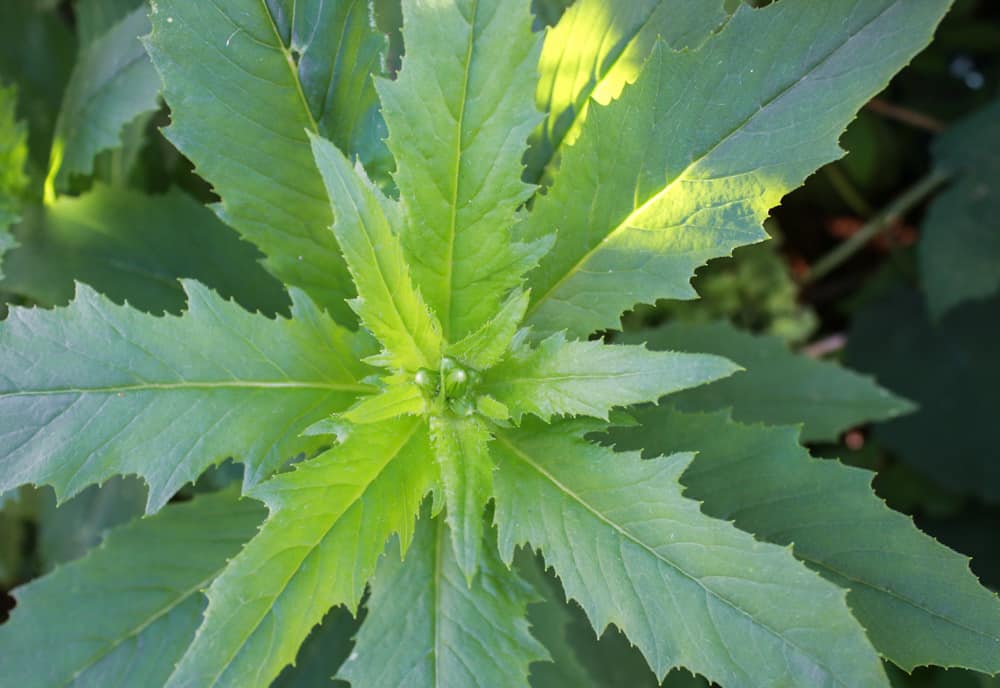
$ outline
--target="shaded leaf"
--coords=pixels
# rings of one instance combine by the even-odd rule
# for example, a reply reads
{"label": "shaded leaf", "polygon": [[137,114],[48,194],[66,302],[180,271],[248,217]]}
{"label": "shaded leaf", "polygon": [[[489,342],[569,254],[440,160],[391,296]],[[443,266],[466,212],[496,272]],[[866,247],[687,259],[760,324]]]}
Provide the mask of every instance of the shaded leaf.
{"label": "shaded leaf", "polygon": [[168,507],[152,518],[137,520],[113,532],[100,547],[85,557],[14,591],[18,604],[9,622],[0,627],[0,650],[4,658],[4,679],[26,688],[45,688],[49,686],[162,685],[194,634],[205,602],[199,591],[220,572],[226,562],[252,534],[265,513],[260,505],[248,500],[238,500],[231,491]]}
{"label": "shaded leaf", "polygon": [[300,438],[300,430],[342,408],[371,388],[358,382],[367,371],[356,359],[351,334],[336,325],[301,293],[293,291],[293,320],[274,320],[248,313],[194,282],[185,282],[190,308],[184,316],[156,318],[110,302],[82,284],[71,306],[54,310],[14,308],[0,327],[0,345],[6,354],[0,362],[0,417],[2,421],[0,491],[25,483],[53,485],[60,501],[115,474],[139,474],[151,488],[146,511],[156,511],[180,488],[209,466],[231,456],[246,463],[245,484],[252,485],[299,452],[308,452],[322,444],[322,438]]}

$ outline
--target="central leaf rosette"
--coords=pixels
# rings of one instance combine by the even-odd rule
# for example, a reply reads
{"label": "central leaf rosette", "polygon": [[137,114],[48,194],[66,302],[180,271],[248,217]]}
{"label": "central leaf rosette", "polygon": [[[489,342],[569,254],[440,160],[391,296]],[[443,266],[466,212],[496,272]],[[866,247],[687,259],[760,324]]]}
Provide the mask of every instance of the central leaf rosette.
{"label": "central leaf rosette", "polygon": [[[530,414],[546,424],[556,417],[588,416],[606,421],[611,408],[656,400],[667,393],[722,377],[737,369],[731,362],[715,356],[649,351],[641,346],[620,346],[568,339],[563,331],[541,338],[523,324],[532,308],[531,294],[521,282],[552,245],[551,236],[528,242],[517,242],[517,208],[532,188],[515,178],[511,191],[494,200],[487,219],[462,228],[458,212],[444,214],[452,224],[444,246],[428,251],[437,239],[427,235],[427,220],[415,210],[432,206],[437,189],[418,189],[407,185],[408,156],[399,156],[400,202],[386,196],[330,142],[314,136],[313,151],[336,213],[334,230],[359,293],[351,303],[363,326],[378,340],[382,350],[365,360],[379,369],[376,393],[363,397],[336,418],[342,425],[369,426],[405,416],[416,417],[426,424],[437,476],[433,489],[435,513],[444,508],[457,563],[471,583],[482,555],[485,507],[493,496],[495,463],[491,455],[491,442],[514,440]],[[467,239],[474,234],[479,270],[471,269],[459,252],[473,250]],[[451,255],[451,263],[440,264],[440,255]],[[510,162],[519,169],[519,152]],[[442,206],[456,208],[454,197]]]}

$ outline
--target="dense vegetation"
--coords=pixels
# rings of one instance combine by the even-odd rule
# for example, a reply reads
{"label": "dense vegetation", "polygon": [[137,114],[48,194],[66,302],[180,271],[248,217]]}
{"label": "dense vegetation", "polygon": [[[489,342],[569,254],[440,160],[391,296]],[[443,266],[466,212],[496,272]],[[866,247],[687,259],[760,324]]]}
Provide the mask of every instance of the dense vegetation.
{"label": "dense vegetation", "polygon": [[0,286],[7,313],[0,325],[0,574],[9,613],[0,628],[0,685],[21,686],[491,686],[990,686],[1000,668],[1000,575],[994,546],[1000,471],[990,427],[1000,370],[991,335],[999,322],[1000,22],[986,2],[938,0],[634,0],[211,0],[12,0],[0,12]]}

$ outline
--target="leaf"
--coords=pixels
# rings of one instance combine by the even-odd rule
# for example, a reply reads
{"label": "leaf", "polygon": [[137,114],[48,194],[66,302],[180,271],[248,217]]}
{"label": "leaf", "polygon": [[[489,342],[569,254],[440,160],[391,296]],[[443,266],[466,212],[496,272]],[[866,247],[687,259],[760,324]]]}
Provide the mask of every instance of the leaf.
{"label": "leaf", "polygon": [[874,438],[905,462],[950,490],[976,495],[991,503],[1000,502],[1000,463],[996,459],[996,392],[1000,387],[1000,365],[995,348],[1000,331],[1000,319],[996,318],[1000,297],[964,304],[947,313],[939,323],[933,323],[919,292],[896,287],[856,313],[848,338],[847,361],[910,397],[921,407],[917,413],[874,428]]}
{"label": "leaf", "polygon": [[546,37],[539,62],[540,77],[536,94],[536,105],[549,116],[535,132],[527,160],[526,179],[538,183],[554,171],[551,167],[558,159],[559,152],[578,138],[591,98],[604,106],[619,96],[625,85],[634,82],[658,39],[662,38],[672,49],[695,47],[703,41],[729,17],[720,0],[635,0],[625,3],[602,0],[576,0]]}
{"label": "leaf", "polygon": [[461,0],[444,4],[403,0],[404,32],[407,54],[397,81],[376,83],[390,135],[388,144],[397,161],[396,182],[409,220],[401,238],[418,287],[441,322],[446,341],[456,342],[494,316],[507,292],[519,283],[522,275],[536,263],[545,244],[512,244],[510,229],[517,209],[529,198],[533,188],[520,180],[523,156],[529,134],[541,117],[532,104],[529,84],[534,82],[540,41],[532,32],[529,3],[524,0]]}
{"label": "leaf", "polygon": [[159,106],[160,81],[139,38],[150,30],[146,7],[140,7],[129,14],[92,43],[84,46],[71,74],[55,129],[46,194],[51,199],[56,190],[66,190],[73,175],[87,176],[92,172],[95,156],[100,152],[121,147],[124,127],[145,113],[156,110]]}
{"label": "leaf", "polygon": [[79,197],[61,197],[51,204],[25,209],[23,222],[14,230],[21,246],[7,255],[5,262],[3,288],[45,306],[65,305],[74,297],[74,280],[86,283],[118,303],[127,302],[148,313],[181,312],[185,305],[185,294],[177,277],[196,279],[251,310],[261,310],[269,315],[288,312],[288,298],[282,286],[258,264],[259,252],[189,196],[175,189],[156,196],[96,184],[92,190]]}
{"label": "leaf", "polygon": [[445,416],[432,416],[430,420],[431,437],[441,476],[447,510],[446,518],[451,534],[455,560],[470,585],[483,557],[482,547],[484,510],[493,493],[493,478],[494,466],[488,447],[492,437],[488,428],[475,417],[453,418]]}
{"label": "leaf", "polygon": [[410,371],[437,366],[441,355],[442,339],[441,328],[413,284],[400,241],[391,228],[390,219],[398,218],[398,210],[363,176],[363,171],[353,169],[344,156],[331,142],[312,137],[313,152],[332,204],[339,213],[333,228],[354,279],[359,298],[351,304],[363,322],[387,349],[388,362],[396,368]]}
{"label": "leaf", "polygon": [[692,459],[690,454],[642,462],[636,453],[617,454],[579,439],[580,424],[545,426],[536,422],[514,431],[498,431],[492,452],[499,466],[495,477],[496,511],[501,557],[510,562],[515,545],[527,543],[539,549],[560,577],[568,595],[579,601],[598,632],[613,622],[641,650],[659,678],[680,665],[727,686],[796,685],[888,686],[878,657],[846,606],[844,592],[796,562],[789,550],[757,542],[728,523],[704,516],[694,501],[682,497],[678,478]]}
{"label": "leaf", "polygon": [[448,347],[448,355],[474,369],[483,370],[488,369],[499,361],[510,346],[528,305],[530,293],[518,288],[511,292],[495,316],[461,340]]}
{"label": "leaf", "polygon": [[996,100],[958,123],[935,142],[933,150],[936,167],[957,172],[958,176],[951,186],[937,197],[928,210],[922,229],[919,251],[923,282],[931,314],[936,320],[964,301],[987,298],[1000,288],[1000,234],[995,225],[1000,206],[1000,188],[995,181],[1000,174],[1000,101]]}
{"label": "leaf", "polygon": [[410,418],[357,427],[341,445],[258,486],[249,494],[267,503],[270,513],[262,528],[208,589],[209,605],[196,637],[167,683],[168,688],[230,686],[249,688],[268,685],[295,658],[298,648],[331,607],[343,604],[355,609],[391,534],[400,533],[401,549],[405,551],[413,537],[414,521],[421,502],[435,480],[425,422]]}
{"label": "leaf", "polygon": [[625,335],[626,342],[647,341],[652,348],[717,354],[728,358],[746,369],[727,379],[673,395],[670,400],[685,411],[709,411],[732,407],[735,420],[746,422],[761,422],[772,425],[803,424],[803,442],[836,441],[842,432],[861,424],[887,420],[912,411],[914,405],[877,385],[874,380],[833,363],[793,354],[782,341],[774,337],[752,335],[722,323],[703,324],[677,323],[654,330]]}
{"label": "leaf", "polygon": [[224,567],[225,563],[251,535],[264,514],[259,504],[238,498],[230,491],[170,506],[152,518],[137,520],[112,532],[102,545],[83,558],[14,591],[18,604],[8,623],[0,626],[0,650],[4,658],[4,681],[30,688],[58,685],[122,685],[161,686],[194,634],[205,603],[200,591]]}
{"label": "leaf", "polygon": [[[311,153],[307,131],[325,134],[343,143],[340,131],[322,131],[319,122],[356,122],[369,107],[363,94],[343,102],[325,102],[326,92],[336,93],[340,82],[327,84],[314,66],[334,62],[338,51],[373,33],[367,23],[357,22],[357,12],[368,10],[363,0],[339,3],[244,0],[229,0],[223,5],[183,0],[155,0],[152,13],[153,31],[146,46],[164,81],[164,96],[171,109],[173,123],[165,134],[196,165],[199,173],[212,184],[223,200],[216,210],[222,219],[267,254],[266,267],[284,283],[302,288],[343,323],[354,320],[344,301],[355,292],[331,231],[332,213]],[[346,141],[348,153],[360,153],[364,142]],[[309,105],[324,101],[328,109],[315,113]]]}
{"label": "leaf", "polygon": [[16,85],[4,86],[0,81],[0,209],[16,207],[21,197],[29,186],[30,180],[25,172],[28,158],[28,128],[25,122],[19,120],[17,114],[18,91]]}
{"label": "leaf", "polygon": [[145,5],[145,0],[78,0],[74,6],[74,15],[80,44],[88,47],[115,25],[135,10]]}
{"label": "leaf", "polygon": [[91,486],[64,504],[58,505],[50,490],[40,490],[36,496],[37,521],[35,525],[37,541],[37,553],[44,571],[50,570],[55,566],[79,558],[101,542],[108,531],[142,515],[146,501],[146,488],[138,479],[115,477],[98,486]]}
{"label": "leaf", "polygon": [[414,382],[400,382],[390,385],[379,394],[365,397],[352,407],[338,416],[345,421],[357,424],[366,424],[379,422],[403,415],[415,415],[424,412],[426,404],[422,390]]}
{"label": "leaf", "polygon": [[300,648],[294,665],[286,668],[272,684],[272,688],[344,688],[345,682],[332,680],[338,669],[350,655],[354,645],[354,639],[360,627],[360,619],[355,619],[345,607],[336,607],[329,612],[320,626],[315,628]]}
{"label": "leaf", "polygon": [[596,341],[567,341],[562,333],[552,335],[531,349],[526,334],[519,337],[504,361],[487,372],[482,389],[510,408],[516,423],[528,412],[547,422],[555,415],[585,415],[607,420],[609,411],[615,407],[655,401],[667,393],[715,381],[740,369],[723,358],[707,355],[649,351],[640,346],[607,345]]}
{"label": "leaf", "polygon": [[880,653],[907,671],[923,665],[971,668],[988,673],[1000,672],[1000,599],[981,586],[969,569],[969,561],[917,530],[911,519],[892,511],[871,491],[871,473],[829,460],[813,459],[798,443],[798,428],[741,425],[730,420],[727,413],[689,414],[667,407],[637,411],[638,426],[613,432],[612,437],[619,448],[643,448],[646,455],[695,450],[699,453],[681,479],[690,497],[703,502],[703,511],[717,518],[725,519],[767,541],[782,545],[794,544],[794,555],[835,583],[850,590],[847,602]]}
{"label": "leaf", "polygon": [[483,550],[479,577],[468,587],[460,565],[447,543],[449,537],[443,520],[424,517],[418,525],[413,547],[403,562],[392,548],[379,566],[368,605],[369,614],[359,634],[355,650],[338,674],[357,688],[369,686],[405,686],[409,688],[464,688],[472,686],[509,687],[526,686],[529,663],[546,660],[547,651],[531,636],[525,616],[526,605],[536,596],[528,584],[502,564],[491,541]]}
{"label": "leaf", "polygon": [[184,484],[196,478],[205,468],[232,456],[246,464],[244,483],[250,487],[294,455],[321,447],[323,438],[300,438],[299,432],[314,422],[348,406],[355,397],[372,389],[359,381],[367,369],[356,361],[351,335],[330,320],[300,292],[293,291],[293,320],[272,320],[246,312],[194,282],[184,282],[190,306],[185,316],[156,318],[110,302],[82,284],[71,306],[50,311],[14,307],[0,329],[0,415],[2,419],[0,491],[26,483],[53,485],[60,501],[115,474],[137,474],[151,487],[146,512],[157,511]]}
{"label": "leaf", "polygon": [[607,107],[591,108],[577,143],[564,152],[559,174],[548,194],[537,199],[522,236],[527,240],[556,231],[556,245],[529,278],[533,301],[527,319],[540,337],[565,328],[569,335],[583,337],[597,330],[619,327],[619,314],[637,303],[651,303],[660,298],[694,298],[689,281],[694,269],[712,258],[729,254],[735,247],[767,238],[760,226],[769,209],[817,168],[842,154],[836,139],[858,109],[930,40],[933,29],[950,4],[949,0],[925,0],[916,6],[908,0],[830,0],[818,8],[810,4],[777,2],[758,10],[741,6],[723,30],[694,51],[675,53],[659,45],[633,85]]}

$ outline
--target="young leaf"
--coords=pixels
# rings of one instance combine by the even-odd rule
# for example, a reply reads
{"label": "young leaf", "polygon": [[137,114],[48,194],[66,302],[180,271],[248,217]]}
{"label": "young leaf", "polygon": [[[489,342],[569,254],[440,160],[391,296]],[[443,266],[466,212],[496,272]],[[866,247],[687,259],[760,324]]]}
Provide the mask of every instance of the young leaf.
{"label": "young leaf", "polygon": [[287,667],[272,684],[270,688],[345,688],[345,683],[331,680],[337,671],[350,655],[363,617],[354,618],[349,610],[341,606],[331,610],[323,620],[322,624],[314,629],[299,650],[294,665]]}
{"label": "young leaf", "polygon": [[154,317],[110,302],[82,284],[71,306],[50,311],[14,307],[0,327],[0,413],[5,431],[0,437],[3,470],[0,474],[0,491],[26,483],[53,485],[60,500],[116,474],[138,474],[150,487],[147,511],[156,511],[182,486],[211,465],[231,456],[246,463],[245,484],[253,485],[292,456],[315,449],[323,443],[322,438],[301,438],[299,432],[318,420],[348,406],[356,396],[374,390],[358,381],[370,370],[357,361],[350,333],[336,325],[301,293],[293,291],[293,320],[272,319],[250,314],[194,282],[184,282],[190,309],[181,317]]}
{"label": "young leaf", "polygon": [[461,340],[448,347],[448,355],[474,369],[482,370],[491,367],[499,361],[510,346],[528,305],[530,297],[529,293],[519,288],[512,291],[496,315],[476,330],[470,333]]}
{"label": "young leaf", "polygon": [[235,492],[227,491],[168,507],[152,518],[137,520],[112,532],[101,546],[83,558],[14,591],[18,604],[8,623],[0,626],[0,653],[4,657],[3,682],[30,688],[58,685],[113,685],[162,686],[194,635],[205,603],[200,591],[220,572],[225,564],[254,533],[265,511],[251,500],[237,500]]}
{"label": "young leaf", "polygon": [[533,136],[533,144],[528,153],[525,178],[534,182],[542,181],[548,167],[556,161],[562,146],[572,144],[578,137],[591,97],[603,106],[618,97],[626,84],[634,82],[659,37],[672,48],[678,49],[697,46],[728,18],[722,0],[634,0],[609,4],[608,0],[577,0],[562,16],[555,28],[547,33],[539,62],[540,78],[536,94],[538,108],[549,115]]}
{"label": "young leaf", "polygon": [[528,585],[499,561],[492,541],[483,548],[479,575],[470,588],[448,542],[449,537],[443,519],[421,518],[410,554],[402,562],[392,546],[376,572],[366,620],[358,636],[355,651],[341,669],[339,676],[358,688],[369,686],[405,686],[409,688],[463,688],[486,685],[498,688],[526,686],[529,663],[546,660],[546,650],[531,636],[525,616],[526,605],[536,596]]}
{"label": "young leaf", "polygon": [[363,171],[354,169],[340,151],[331,142],[312,136],[313,152],[332,204],[337,210],[337,217],[333,228],[355,282],[359,298],[351,305],[364,323],[386,348],[388,363],[399,369],[411,371],[438,366],[442,345],[441,327],[413,285],[401,245],[390,224],[390,218],[399,217],[392,205],[363,175]]}
{"label": "young leaf", "polygon": [[987,673],[1000,673],[1000,599],[980,585],[970,571],[968,561],[917,530],[911,519],[890,510],[870,489],[872,474],[828,460],[813,459],[798,443],[797,428],[750,426],[733,423],[727,413],[687,414],[667,406],[637,411],[638,427],[618,429],[611,436],[620,448],[643,448],[646,455],[695,450],[699,453],[682,477],[689,497],[702,501],[705,513],[726,520],[762,539],[782,545],[794,544],[794,555],[835,583],[849,589],[848,604],[881,654],[909,672],[922,665],[971,668]]}
{"label": "young leaf", "polygon": [[66,190],[73,175],[87,176],[92,172],[95,155],[121,146],[123,128],[143,114],[157,109],[161,82],[139,38],[150,30],[146,7],[142,6],[130,13],[91,44],[85,45],[71,75],[57,122],[50,163],[47,194],[51,196],[55,190]]}
{"label": "young leaf", "polygon": [[167,684],[168,688],[230,686],[249,688],[268,685],[295,657],[299,647],[331,607],[343,604],[355,609],[391,534],[398,533],[404,553],[413,537],[414,523],[421,502],[436,479],[425,421],[409,418],[356,427],[341,445],[258,486],[249,494],[267,503],[270,513],[262,528],[208,589],[209,603],[202,626]]}
{"label": "young leaf", "polygon": [[475,417],[461,418],[431,417],[431,435],[444,489],[447,522],[451,531],[454,559],[470,584],[481,561],[483,534],[483,515],[486,504],[492,496],[494,466],[488,447],[492,437],[487,427]]}
{"label": "young leaf", "polygon": [[365,397],[351,408],[339,415],[340,419],[355,424],[365,424],[374,423],[404,415],[412,415],[422,413],[425,409],[426,403],[424,394],[420,387],[413,382],[406,382],[398,381],[391,384],[382,392],[371,396]]}
{"label": "young leaf", "polygon": [[499,467],[495,476],[496,512],[501,555],[510,562],[515,545],[528,543],[539,549],[562,580],[568,596],[579,601],[598,632],[613,622],[637,645],[659,677],[681,665],[725,686],[807,685],[889,686],[877,656],[845,602],[845,593],[796,561],[789,550],[757,542],[731,525],[702,515],[696,502],[682,497],[678,478],[693,457],[688,454],[642,462],[636,453],[620,454],[582,441],[580,424],[543,425],[535,422],[513,431],[499,431],[492,450]]}
{"label": "young leaf", "polygon": [[912,411],[914,405],[881,387],[874,380],[831,362],[821,361],[792,353],[784,342],[775,337],[758,336],[738,330],[725,323],[698,324],[692,323],[676,323],[651,331],[624,335],[624,341],[647,342],[655,349],[713,353],[730,359],[746,369],[730,378],[671,396],[671,401],[686,411],[705,411],[732,408],[735,420],[746,422],[761,422],[774,425],[803,423],[803,441],[836,441],[841,433],[859,424],[890,419]]}
{"label": "young leaf", "polygon": [[721,357],[707,355],[648,351],[644,347],[608,345],[595,341],[568,341],[558,332],[531,349],[526,336],[520,336],[506,359],[486,373],[482,390],[508,406],[516,423],[527,412],[548,422],[554,415],[586,415],[606,420],[611,408],[655,401],[664,395],[678,390],[704,384],[732,374],[740,368]]}
{"label": "young leaf", "polygon": [[529,133],[540,120],[527,85],[535,80],[540,38],[531,32],[530,4],[523,0],[460,0],[443,4],[403,0],[406,54],[398,80],[377,83],[390,135],[388,144],[398,163],[395,178],[410,221],[401,236],[417,284],[440,320],[446,340],[456,342],[494,316],[507,291],[518,284],[523,273],[537,262],[543,245],[512,244],[510,231],[518,207],[529,197],[533,188],[521,181],[522,159]]}
{"label": "young leaf", "polygon": [[957,173],[958,177],[931,205],[924,221],[919,248],[924,287],[932,317],[939,319],[954,306],[971,299],[984,299],[1000,289],[1000,235],[995,226],[1000,207],[1000,187],[996,181],[1000,176],[1000,99],[957,124],[936,141],[934,147],[935,164],[940,168]]}
{"label": "young leaf", "polygon": [[83,282],[120,304],[125,301],[144,311],[180,313],[185,305],[185,294],[177,278],[185,277],[198,280],[250,310],[260,310],[269,315],[288,312],[288,297],[281,284],[259,265],[260,252],[223,224],[213,213],[177,189],[158,196],[96,184],[92,190],[79,197],[62,196],[46,206],[25,208],[23,219],[15,231],[20,247],[10,252],[5,259],[3,288],[45,306],[65,305],[72,299],[76,281]]}
{"label": "young leaf", "polygon": [[[322,128],[318,122],[356,121],[370,106],[363,95],[328,103],[324,96],[338,85],[323,78],[315,64],[335,62],[339,49],[373,34],[367,23],[357,21],[357,12],[367,11],[365,2],[301,2],[297,3],[230,0],[223,4],[169,0],[156,0],[152,7],[153,31],[146,46],[164,81],[164,96],[171,109],[173,123],[166,133],[169,139],[198,166],[198,172],[215,187],[223,201],[216,209],[222,219],[260,247],[267,256],[266,267],[283,282],[301,288],[344,323],[354,319],[343,300],[355,292],[329,228],[333,216],[311,153],[307,132],[328,135],[356,154],[364,145]],[[309,104],[325,103],[325,110],[313,111]]]}
{"label": "young leaf", "polygon": [[607,107],[592,107],[576,144],[564,152],[559,174],[547,195],[537,198],[523,237],[529,239],[557,231],[556,245],[529,278],[533,301],[527,316],[540,336],[564,329],[576,336],[618,326],[620,313],[638,303],[650,303],[660,298],[694,298],[689,281],[696,267],[739,246],[767,238],[759,224],[782,197],[823,164],[842,155],[836,138],[861,106],[930,39],[934,27],[950,5],[950,0],[831,0],[816,8],[813,4],[777,2],[759,10],[741,6],[723,30],[694,51],[676,53],[658,46],[634,85]]}

